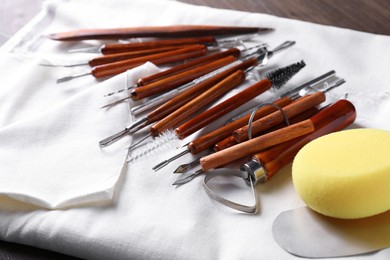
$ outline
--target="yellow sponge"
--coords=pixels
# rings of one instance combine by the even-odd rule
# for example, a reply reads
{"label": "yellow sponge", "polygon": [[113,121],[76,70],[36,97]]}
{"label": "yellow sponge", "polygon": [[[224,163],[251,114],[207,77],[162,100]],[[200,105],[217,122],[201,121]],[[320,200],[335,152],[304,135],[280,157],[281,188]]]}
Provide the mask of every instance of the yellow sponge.
{"label": "yellow sponge", "polygon": [[338,218],[351,219],[367,217],[390,210],[390,132],[376,129],[355,129],[329,134],[311,142],[302,148],[296,156],[293,162],[292,171],[294,186],[297,192],[305,203],[314,210],[325,215]]}

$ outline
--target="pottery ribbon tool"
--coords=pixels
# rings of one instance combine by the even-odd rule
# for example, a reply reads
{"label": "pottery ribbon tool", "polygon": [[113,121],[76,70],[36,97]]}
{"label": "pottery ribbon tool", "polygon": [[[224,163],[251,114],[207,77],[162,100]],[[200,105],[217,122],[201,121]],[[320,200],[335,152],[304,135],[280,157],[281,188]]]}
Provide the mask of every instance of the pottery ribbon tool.
{"label": "pottery ribbon tool", "polygon": [[64,41],[75,41],[97,39],[123,39],[145,37],[189,37],[212,36],[227,35],[248,34],[268,32],[273,30],[272,28],[250,27],[219,26],[205,25],[174,25],[172,26],[161,26],[139,27],[119,28],[97,29],[82,29],[64,32],[48,34],[48,37],[53,40]]}

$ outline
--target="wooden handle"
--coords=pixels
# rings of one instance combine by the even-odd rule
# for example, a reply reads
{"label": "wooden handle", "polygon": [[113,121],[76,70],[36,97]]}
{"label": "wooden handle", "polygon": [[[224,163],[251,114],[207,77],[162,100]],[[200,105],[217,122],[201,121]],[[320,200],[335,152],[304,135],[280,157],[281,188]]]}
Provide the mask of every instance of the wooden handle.
{"label": "wooden handle", "polygon": [[322,110],[311,118],[312,121],[315,128],[315,131],[309,134],[291,140],[255,154],[253,158],[261,163],[267,175],[267,179],[269,179],[281,169],[293,160],[296,155],[302,147],[311,141],[321,136],[341,130],[353,123],[356,118],[356,110],[352,103],[346,100],[340,100],[332,105]]}
{"label": "wooden handle", "polygon": [[236,61],[236,58],[232,56],[229,56],[224,58],[208,63],[186,71],[180,73],[146,85],[136,88],[131,91],[131,98],[134,100],[138,100],[169,90],[173,89],[182,85],[219,68]]}
{"label": "wooden handle", "polygon": [[116,75],[130,69],[140,65],[148,61],[152,62],[156,65],[166,64],[167,63],[179,61],[204,55],[207,53],[207,48],[203,45],[197,45],[192,47],[179,49],[156,54],[149,55],[128,60],[120,61],[108,64],[98,66],[93,68],[91,72],[94,77],[98,78]]}
{"label": "wooden handle", "polygon": [[251,154],[253,154],[270,147],[287,141],[306,134],[310,133],[314,131],[314,126],[311,120],[309,119],[299,123],[288,126],[283,128],[258,137],[236,145],[229,148],[204,157],[200,159],[200,163],[204,171],[218,167],[224,165]]}
{"label": "wooden handle", "polygon": [[[305,96],[304,98],[299,99],[287,106],[283,108],[284,111],[288,118],[291,118],[306,110],[310,108],[318,105],[325,101],[326,97],[323,92],[318,92],[313,94]],[[265,130],[277,125],[281,123],[285,120],[283,115],[279,110],[267,116],[253,122],[252,127],[252,136],[258,134]],[[248,139],[248,126],[243,127],[233,132],[233,136],[238,143],[242,142]]]}
{"label": "wooden handle", "polygon": [[89,65],[92,67],[119,61],[126,60],[139,57],[144,57],[144,56],[153,54],[162,53],[162,52],[175,50],[183,48],[193,47],[195,45],[187,45],[178,47],[180,46],[165,47],[152,49],[133,51],[103,55],[92,59],[89,61]]}
{"label": "wooden handle", "polygon": [[199,115],[180,126],[175,130],[179,138],[182,139],[186,137],[212,122],[231,111],[235,109],[264,92],[271,88],[272,84],[270,80],[266,78],[258,82],[244,90]]}
{"label": "wooden handle", "polygon": [[[232,132],[237,129],[247,124],[250,117],[250,114],[234,121],[211,132],[196,139],[189,143],[188,147],[192,154],[196,154],[206,149],[211,147],[216,144],[220,141],[231,136]],[[255,116],[255,120],[274,112],[276,108],[272,106],[266,106],[257,110]],[[293,101],[289,97],[285,97],[275,101],[274,104],[283,107],[291,103]],[[233,138],[234,144],[236,143]]]}
{"label": "wooden handle", "polygon": [[[308,119],[315,114],[318,113],[318,109],[314,107],[313,107],[301,113],[296,116],[295,116],[289,120],[290,124],[294,124],[304,120]],[[214,145],[214,151],[219,151],[235,145],[237,144],[237,143],[233,136],[231,134],[230,136]],[[267,130],[260,133],[260,135],[263,134],[277,130],[286,126],[285,123],[281,123]]]}
{"label": "wooden handle", "polygon": [[143,78],[139,79],[137,83],[138,86],[142,86],[162,79],[176,74],[195,67],[198,66],[202,65],[208,62],[210,62],[229,56],[233,56],[237,58],[238,58],[240,54],[240,50],[236,48],[232,48],[222,52],[219,52],[192,60],[183,64],[178,65],[166,70],[151,75]]}
{"label": "wooden handle", "polygon": [[106,44],[102,46],[101,51],[104,54],[112,54],[133,51],[148,50],[166,48],[174,48],[181,47],[185,45],[194,44],[215,44],[216,42],[215,37],[202,37],[198,38],[184,38],[180,39],[158,40],[142,42],[120,43],[116,43]]}
{"label": "wooden handle", "polygon": [[230,75],[226,78],[192,100],[175,111],[154,125],[150,128],[150,132],[152,136],[156,136],[166,130],[170,128],[174,128],[194,114],[202,109],[207,105],[216,100],[224,94],[244,81],[245,77],[245,72],[238,70]]}
{"label": "wooden handle", "polygon": [[244,70],[248,68],[257,64],[257,59],[249,59],[226,70],[213,76],[212,77],[193,86],[185,90],[166,102],[162,105],[157,108],[147,115],[148,121],[150,123],[163,119],[163,118],[190,101],[197,96],[216,84],[220,81],[225,78],[231,74],[235,71],[240,70]]}
{"label": "wooden handle", "polygon": [[248,27],[215,26],[201,25],[176,25],[172,26],[165,26],[143,27],[120,28],[104,29],[83,29],[59,33],[51,34],[47,36],[52,40],[67,41],[97,39],[122,39],[138,37],[190,37],[207,36],[226,35],[247,34],[271,31],[272,29],[268,28]]}

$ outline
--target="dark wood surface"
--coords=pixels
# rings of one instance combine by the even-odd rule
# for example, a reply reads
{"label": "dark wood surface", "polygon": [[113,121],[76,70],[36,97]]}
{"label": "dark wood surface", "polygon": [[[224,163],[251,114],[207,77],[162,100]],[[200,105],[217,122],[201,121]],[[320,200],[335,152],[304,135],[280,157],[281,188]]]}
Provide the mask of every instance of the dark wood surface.
{"label": "dark wood surface", "polygon": [[[217,0],[181,0],[181,2],[218,8],[264,13],[322,24],[379,34],[390,35],[390,0],[384,0],[287,0]],[[10,259],[15,260],[35,259],[39,260],[46,259],[78,259],[49,251],[2,241],[0,241],[0,259]],[[0,24],[0,29],[7,27],[9,38],[26,22],[37,13],[37,8],[42,0],[16,0],[14,1],[5,1],[10,4],[0,5],[0,13],[12,13],[12,8],[18,8],[23,14],[18,13],[18,22],[9,30],[9,24]],[[27,8],[29,4],[31,8]]]}
{"label": "dark wood surface", "polygon": [[179,0],[181,2],[212,7],[259,13],[263,13],[322,24],[351,29],[378,34],[390,35],[390,0],[287,0],[229,0]]}

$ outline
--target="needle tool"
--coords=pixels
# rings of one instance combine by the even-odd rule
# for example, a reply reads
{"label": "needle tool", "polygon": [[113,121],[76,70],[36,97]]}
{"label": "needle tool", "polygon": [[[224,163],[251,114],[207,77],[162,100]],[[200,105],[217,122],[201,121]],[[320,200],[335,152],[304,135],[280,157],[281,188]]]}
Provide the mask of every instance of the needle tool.
{"label": "needle tool", "polygon": [[[269,73],[266,78],[256,83],[208,110],[198,115],[176,128],[175,133],[181,140],[193,133],[231,111],[239,107],[259,95],[270,89],[271,87],[278,88],[282,87],[287,81],[302,69],[305,65],[304,61],[303,61],[281,68],[277,69]],[[173,160],[169,159],[162,162],[153,167],[154,170],[159,170]],[[159,131],[157,122],[157,124],[151,127],[150,131],[152,132]],[[190,149],[185,152],[190,152]]]}
{"label": "needle tool", "polygon": [[232,35],[248,34],[268,32],[273,30],[272,28],[252,27],[215,26],[207,25],[174,25],[172,26],[137,27],[123,28],[91,29],[83,29],[65,32],[49,34],[48,37],[53,40],[64,41],[75,41],[95,39],[122,39],[146,37],[167,37],[171,38],[180,37],[196,37],[209,36]]}
{"label": "needle tool", "polygon": [[124,60],[98,66],[94,67],[91,71],[84,73],[62,77],[57,79],[57,83],[60,83],[71,80],[75,78],[87,75],[91,75],[97,78],[101,78],[116,75],[126,71],[127,70],[143,64],[148,61],[152,62],[156,65],[161,65],[201,56],[205,55],[207,52],[207,48],[203,45],[196,45],[190,47],[182,48],[174,50],[140,57],[128,60]]}
{"label": "needle tool", "polygon": [[[153,136],[155,136],[168,129],[173,127],[173,123],[170,119],[177,115],[176,122],[179,122],[178,119],[182,120],[184,119],[181,114],[183,110],[176,111],[175,115],[165,119],[165,117],[203,92],[232,73],[237,70],[245,70],[256,65],[264,66],[265,64],[262,59],[262,54],[258,57],[245,60],[228,69],[210,77],[209,79],[202,81],[176,96],[155,110],[145,117],[137,121],[120,132],[101,141],[99,143],[101,147],[109,145],[118,140],[135,129],[139,129],[153,122],[160,120],[160,122],[154,126],[154,129],[149,130]],[[278,47],[278,51],[292,46],[295,42],[287,42],[282,44],[283,48]],[[194,109],[202,109],[199,105],[194,105],[191,109],[191,113],[195,113]],[[192,101],[196,104],[197,101]],[[141,139],[145,140],[146,138]]]}

